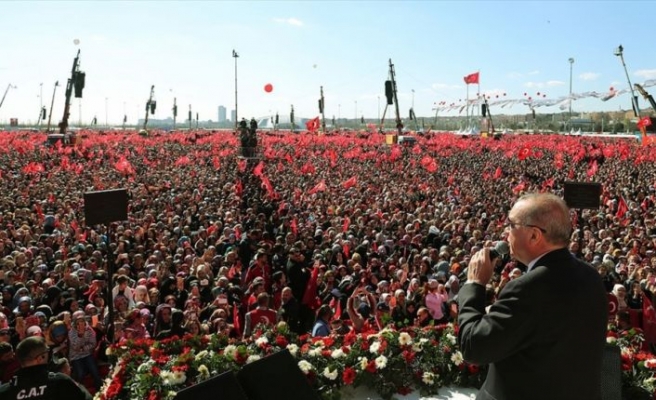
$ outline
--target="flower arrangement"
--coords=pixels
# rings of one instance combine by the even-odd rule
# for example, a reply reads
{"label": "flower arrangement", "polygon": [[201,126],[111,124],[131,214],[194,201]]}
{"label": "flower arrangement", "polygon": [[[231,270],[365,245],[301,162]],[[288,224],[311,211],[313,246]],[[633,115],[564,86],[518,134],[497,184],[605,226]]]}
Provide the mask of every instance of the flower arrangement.
{"label": "flower arrangement", "polygon": [[[287,349],[297,359],[299,368],[324,400],[337,400],[341,398],[342,388],[348,386],[365,386],[375,391],[384,399],[392,399],[396,393],[404,395],[418,389],[422,396],[436,395],[443,386],[480,387],[486,375],[486,366],[479,366],[465,362],[457,346],[457,326],[450,324],[424,328],[414,328],[337,336],[313,338],[308,335],[296,336],[282,323],[271,329],[257,329],[250,340],[235,340],[221,335],[176,337],[162,341],[146,340],[127,341],[110,347],[107,353],[116,361],[102,389],[96,396],[97,400],[126,400],[131,399],[166,400],[174,398],[178,391],[227,371],[237,372],[242,366],[282,350]],[[624,390],[645,395],[650,398],[656,390],[656,356],[642,350],[642,333],[637,330],[621,332],[610,326],[607,341],[621,347]]]}
{"label": "flower arrangement", "polygon": [[656,399],[656,356],[650,352],[641,329],[635,328],[622,330],[612,323],[608,328],[607,335],[607,343],[620,347],[622,376],[622,387],[624,397],[638,400],[643,399]]}

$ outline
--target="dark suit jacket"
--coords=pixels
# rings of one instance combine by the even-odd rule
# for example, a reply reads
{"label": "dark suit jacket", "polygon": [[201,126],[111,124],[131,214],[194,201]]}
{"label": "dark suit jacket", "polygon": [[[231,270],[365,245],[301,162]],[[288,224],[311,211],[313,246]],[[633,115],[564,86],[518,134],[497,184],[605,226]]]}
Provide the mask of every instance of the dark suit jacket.
{"label": "dark suit jacket", "polygon": [[459,343],[464,359],[475,364],[490,364],[486,380],[477,397],[478,400],[599,400],[601,396],[601,368],[608,318],[607,296],[598,272],[587,264],[573,257],[567,249],[559,249],[544,255],[528,273],[508,283],[490,309],[489,313],[485,314],[485,288],[477,284],[464,284],[459,293]]}

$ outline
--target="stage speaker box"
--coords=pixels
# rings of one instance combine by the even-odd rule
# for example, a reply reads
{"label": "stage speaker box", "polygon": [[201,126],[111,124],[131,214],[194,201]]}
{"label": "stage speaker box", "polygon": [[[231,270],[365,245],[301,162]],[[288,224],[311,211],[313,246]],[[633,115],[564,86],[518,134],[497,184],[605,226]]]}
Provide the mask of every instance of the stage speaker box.
{"label": "stage speaker box", "polygon": [[290,354],[288,350],[284,350],[244,366],[237,374],[237,378],[243,389],[250,400],[320,400],[318,393],[311,386],[298,366],[297,360]]}
{"label": "stage speaker box", "polygon": [[236,377],[232,371],[214,377],[182,390],[178,391],[174,399],[177,400],[214,400],[218,399],[225,400],[249,400]]}
{"label": "stage speaker box", "polygon": [[620,350],[619,346],[610,345],[606,345],[602,362],[601,389],[601,400],[621,400],[622,398],[621,363]]}
{"label": "stage speaker box", "polygon": [[117,221],[123,221],[127,220],[128,197],[126,189],[117,189],[114,190],[90,192],[84,193],[84,201],[85,223],[88,226],[99,224],[105,224]]}
{"label": "stage speaker box", "polygon": [[393,89],[391,80],[387,80],[386,82],[385,80],[385,94],[388,106],[393,104]]}

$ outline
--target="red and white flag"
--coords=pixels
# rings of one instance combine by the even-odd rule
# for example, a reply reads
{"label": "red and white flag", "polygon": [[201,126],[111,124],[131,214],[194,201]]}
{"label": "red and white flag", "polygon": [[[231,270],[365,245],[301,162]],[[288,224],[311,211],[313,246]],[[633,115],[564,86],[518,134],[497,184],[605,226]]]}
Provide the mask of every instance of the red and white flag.
{"label": "red and white flag", "polygon": [[465,76],[464,79],[465,83],[468,84],[479,84],[479,72],[477,72]]}

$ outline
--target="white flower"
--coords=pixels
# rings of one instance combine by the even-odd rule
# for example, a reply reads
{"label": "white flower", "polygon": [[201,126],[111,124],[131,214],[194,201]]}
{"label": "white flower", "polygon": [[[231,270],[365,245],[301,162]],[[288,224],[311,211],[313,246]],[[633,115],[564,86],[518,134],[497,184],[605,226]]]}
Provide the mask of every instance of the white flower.
{"label": "white flower", "polygon": [[177,396],[177,392],[173,391],[168,391],[166,395],[166,398],[169,399],[173,399]]}
{"label": "white flower", "polygon": [[331,356],[333,359],[337,359],[341,358],[346,357],[346,355],[342,350],[341,348],[338,348],[332,351]]}
{"label": "white flower", "polygon": [[372,354],[377,354],[380,349],[381,343],[377,341],[373,342],[375,343],[372,343],[369,349]]}
{"label": "white flower", "polygon": [[229,345],[225,347],[224,351],[224,355],[228,356],[226,357],[236,358],[237,348],[237,347],[233,345]]}
{"label": "white flower", "polygon": [[435,376],[433,373],[429,372],[424,372],[422,376],[422,382],[428,385],[433,385]]}
{"label": "white flower", "polygon": [[298,362],[299,369],[305,374],[307,374],[313,369],[313,365],[307,361],[306,360],[302,360]]}
{"label": "white flower", "polygon": [[210,374],[208,368],[203,364],[199,366],[197,370],[200,376],[204,377],[208,377]]}
{"label": "white flower", "polygon": [[256,345],[259,346],[266,344],[269,342],[266,336],[260,336],[255,342]]}
{"label": "white flower", "polygon": [[323,372],[323,376],[330,380],[335,380],[338,376],[338,370],[336,369],[333,371],[331,371],[329,367],[326,367]]}
{"label": "white flower", "polygon": [[462,355],[460,351],[456,351],[451,357],[451,360],[456,366],[460,366],[463,362],[464,360]]}
{"label": "white flower", "polygon": [[375,359],[376,368],[379,369],[383,369],[386,367],[387,363],[387,358],[383,355],[381,355]]}
{"label": "white flower", "polygon": [[368,360],[366,357],[358,357],[359,365],[361,370],[365,370],[367,366],[369,361]]}
{"label": "white flower", "polygon": [[429,339],[425,338],[421,338],[419,341],[422,345],[429,342]]}
{"label": "white flower", "polygon": [[315,348],[308,351],[308,356],[311,357],[317,357],[321,356],[322,350],[319,348]]}
{"label": "white flower", "polygon": [[292,356],[296,356],[298,352],[299,348],[298,345],[294,344],[290,344],[285,348],[287,348]]}
{"label": "white flower", "polygon": [[411,336],[406,332],[401,332],[399,335],[398,340],[400,345],[403,346],[412,344],[413,341]]}
{"label": "white flower", "polygon": [[655,369],[656,367],[656,359],[652,359],[654,358],[645,360],[644,365],[647,368],[651,369]]}
{"label": "white flower", "polygon": [[259,360],[262,358],[258,355],[251,355],[247,358],[246,363],[248,364]]}
{"label": "white flower", "polygon": [[176,371],[172,373],[173,378],[172,381],[174,385],[178,385],[183,384],[186,380],[186,374],[182,371]]}
{"label": "white flower", "polygon": [[415,352],[421,352],[423,350],[422,345],[420,342],[416,342],[412,344],[412,350]]}
{"label": "white flower", "polygon": [[451,344],[451,345],[455,345],[457,341],[456,337],[452,334],[447,332],[446,337]]}
{"label": "white flower", "polygon": [[197,361],[199,361],[208,355],[210,353],[206,350],[203,350],[196,354],[195,359]]}
{"label": "white flower", "polygon": [[612,336],[607,336],[606,340],[608,344],[613,344],[617,342],[617,338]]}
{"label": "white flower", "polygon": [[318,348],[323,348],[325,345],[326,344],[322,341],[320,340],[313,344]]}

